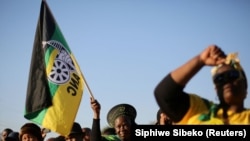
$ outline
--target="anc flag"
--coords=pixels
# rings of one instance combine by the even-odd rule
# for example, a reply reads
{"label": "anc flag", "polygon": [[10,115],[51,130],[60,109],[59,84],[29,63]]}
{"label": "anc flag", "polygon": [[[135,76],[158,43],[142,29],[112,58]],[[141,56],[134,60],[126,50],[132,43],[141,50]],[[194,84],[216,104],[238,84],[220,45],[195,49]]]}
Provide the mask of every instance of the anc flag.
{"label": "anc flag", "polygon": [[84,85],[85,85],[83,76],[79,66],[68,45],[46,2],[43,0],[41,3],[40,15],[38,21],[34,42],[29,75],[24,116],[25,118],[62,135],[68,135],[70,132],[74,121],[82,98]]}

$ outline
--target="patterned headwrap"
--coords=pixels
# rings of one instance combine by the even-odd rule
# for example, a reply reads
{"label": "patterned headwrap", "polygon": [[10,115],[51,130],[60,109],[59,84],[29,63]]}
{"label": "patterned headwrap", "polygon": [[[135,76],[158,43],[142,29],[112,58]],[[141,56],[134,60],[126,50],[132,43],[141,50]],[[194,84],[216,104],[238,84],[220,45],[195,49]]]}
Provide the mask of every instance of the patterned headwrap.
{"label": "patterned headwrap", "polygon": [[211,71],[212,77],[214,77],[217,73],[218,69],[222,66],[226,64],[226,65],[230,65],[232,67],[236,70],[240,72],[241,72],[240,75],[239,79],[244,78],[246,82],[246,88],[247,86],[247,82],[245,73],[240,63],[240,59],[238,57],[238,53],[236,52],[234,53],[230,53],[228,54],[224,63],[225,64],[221,64],[212,68]]}
{"label": "patterned headwrap", "polygon": [[128,104],[119,104],[115,106],[108,112],[107,116],[107,120],[110,126],[113,127],[114,127],[114,123],[117,117],[118,118],[119,116],[123,116],[123,115],[127,116],[132,120],[130,121],[134,122],[137,114],[136,110],[132,105]]}
{"label": "patterned headwrap", "polygon": [[[229,54],[228,54],[224,63],[228,65],[230,65],[235,69],[241,71],[242,69],[241,64],[240,66],[240,61],[238,57],[238,53],[231,53]],[[214,67],[213,67],[211,71],[213,77],[215,74],[216,74],[218,69],[222,66],[224,65],[222,64],[219,65]]]}

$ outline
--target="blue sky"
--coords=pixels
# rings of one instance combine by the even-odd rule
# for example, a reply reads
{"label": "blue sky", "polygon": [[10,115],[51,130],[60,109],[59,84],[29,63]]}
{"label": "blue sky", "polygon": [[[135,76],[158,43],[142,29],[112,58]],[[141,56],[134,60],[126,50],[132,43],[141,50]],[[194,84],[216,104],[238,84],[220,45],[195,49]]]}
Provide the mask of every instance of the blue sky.
{"label": "blue sky", "polygon": [[[222,48],[226,53],[235,52],[239,52],[239,57],[249,79],[250,64],[248,63],[250,50],[250,2],[246,0],[237,1],[233,0],[188,0],[95,0],[80,0],[76,1],[46,0],[65,38],[77,60],[95,98],[100,102],[102,107],[101,114],[101,127],[107,126],[106,115],[109,109],[113,106],[120,103],[128,103],[134,105],[137,110],[137,115],[136,122],[140,124],[147,124],[155,121],[158,107],[153,94],[154,88],[165,75],[172,70],[181,65],[211,44],[216,44]],[[0,82],[0,107],[2,108],[0,116],[0,131],[7,127],[17,130],[27,121],[23,115],[31,57],[35,32],[39,14],[41,1],[39,0],[1,0],[0,5],[0,26],[1,36],[0,40],[1,56],[0,67],[1,65]],[[185,89],[188,92],[196,93],[213,101],[218,102],[211,79],[210,71],[211,67],[204,67],[190,82]],[[90,104],[90,96],[87,90],[85,91],[77,114],[76,121],[80,123],[82,127],[91,127],[93,114]],[[245,102],[245,107],[250,108],[250,98],[248,96]]]}

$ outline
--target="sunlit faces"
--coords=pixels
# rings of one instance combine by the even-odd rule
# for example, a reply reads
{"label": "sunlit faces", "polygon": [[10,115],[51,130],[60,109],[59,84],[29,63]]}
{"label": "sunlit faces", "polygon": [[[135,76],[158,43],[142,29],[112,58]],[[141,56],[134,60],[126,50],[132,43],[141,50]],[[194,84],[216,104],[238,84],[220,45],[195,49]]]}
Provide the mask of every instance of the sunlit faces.
{"label": "sunlit faces", "polygon": [[115,126],[114,127],[116,131],[116,132],[120,139],[125,140],[129,138],[130,138],[131,128],[132,123],[131,122],[130,118],[126,116],[118,116],[120,117],[116,118],[115,122]]}

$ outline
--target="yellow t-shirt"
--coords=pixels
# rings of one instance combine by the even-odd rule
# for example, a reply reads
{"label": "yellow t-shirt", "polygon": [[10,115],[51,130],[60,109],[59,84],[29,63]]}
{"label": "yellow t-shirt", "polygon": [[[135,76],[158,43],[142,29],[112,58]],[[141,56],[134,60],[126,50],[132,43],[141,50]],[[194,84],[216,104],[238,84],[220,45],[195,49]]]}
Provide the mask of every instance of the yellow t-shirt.
{"label": "yellow t-shirt", "polygon": [[[210,101],[206,103],[202,98],[196,95],[192,94],[190,94],[190,106],[187,112],[180,122],[176,123],[177,124],[192,124],[196,125],[198,124],[202,124],[219,125],[224,124],[222,118],[223,113],[222,109],[218,109],[218,112],[217,110],[216,115],[215,117],[213,113],[208,114],[210,111],[211,113],[211,106],[215,106],[215,104],[214,103]],[[248,124],[250,125],[250,109],[247,109],[240,113],[235,113],[229,110],[228,109],[227,115],[228,113],[228,120],[229,124],[245,125]],[[205,116],[203,115],[207,115],[209,116],[208,119],[204,120],[201,120],[201,116]]]}

